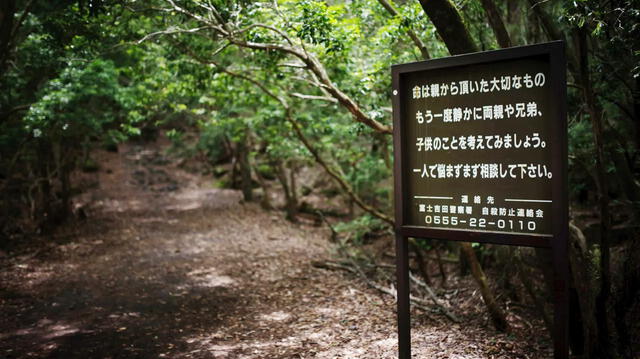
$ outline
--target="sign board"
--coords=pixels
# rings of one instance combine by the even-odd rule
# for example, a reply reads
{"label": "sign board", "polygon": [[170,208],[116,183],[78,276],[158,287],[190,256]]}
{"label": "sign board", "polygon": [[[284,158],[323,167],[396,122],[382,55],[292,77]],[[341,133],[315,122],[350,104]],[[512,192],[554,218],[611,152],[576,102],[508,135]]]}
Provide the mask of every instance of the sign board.
{"label": "sign board", "polygon": [[566,126],[563,91],[565,86],[563,53],[560,43],[551,43],[393,66],[394,94],[393,98],[396,160],[396,215],[398,228],[408,236],[549,247],[552,239],[556,235],[554,223],[562,224],[566,214]]}
{"label": "sign board", "polygon": [[568,258],[567,251],[568,223],[566,90],[566,66],[563,41],[451,57],[392,66],[394,139],[394,157],[399,353],[401,359],[410,358],[409,274],[407,237],[491,243],[551,248],[554,266],[555,306],[553,337],[555,358],[568,358]]}

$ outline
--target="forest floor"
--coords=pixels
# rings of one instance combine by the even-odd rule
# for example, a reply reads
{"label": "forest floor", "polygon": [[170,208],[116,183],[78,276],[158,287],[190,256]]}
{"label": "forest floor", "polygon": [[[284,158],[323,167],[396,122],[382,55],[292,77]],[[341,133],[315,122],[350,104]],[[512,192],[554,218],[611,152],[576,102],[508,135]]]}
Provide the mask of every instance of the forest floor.
{"label": "forest floor", "polygon": [[[77,199],[88,218],[62,226],[54,235],[35,240],[0,255],[0,358],[396,358],[397,349],[395,306],[393,298],[368,287],[366,283],[348,272],[314,268],[313,261],[332,259],[335,254],[328,229],[307,223],[290,224],[279,211],[265,211],[255,203],[243,203],[239,191],[214,188],[211,179],[180,169],[165,153],[163,144],[122,144],[119,153],[101,152],[94,154],[102,168],[92,177],[96,184]],[[480,296],[469,276],[461,278],[451,275],[447,297],[462,323],[457,325],[436,314],[413,311],[413,357],[419,358],[550,358],[548,337],[537,321],[513,314],[509,317],[515,324],[512,334],[498,334],[491,328]]]}

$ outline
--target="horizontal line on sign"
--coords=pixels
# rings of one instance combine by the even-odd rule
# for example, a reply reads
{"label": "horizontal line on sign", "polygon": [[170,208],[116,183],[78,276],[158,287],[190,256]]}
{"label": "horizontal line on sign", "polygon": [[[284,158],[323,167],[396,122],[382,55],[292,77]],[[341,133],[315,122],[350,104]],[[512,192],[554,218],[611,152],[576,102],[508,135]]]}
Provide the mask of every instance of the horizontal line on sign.
{"label": "horizontal line on sign", "polygon": [[449,197],[435,196],[414,196],[415,199],[438,199],[449,200],[453,199],[453,197]]}
{"label": "horizontal line on sign", "polygon": [[466,223],[468,222],[465,220],[461,220],[458,222],[463,223],[467,224]]}
{"label": "horizontal line on sign", "polygon": [[505,199],[505,202],[523,202],[542,203],[552,203],[552,200],[544,200],[526,199]]}
{"label": "horizontal line on sign", "polygon": [[421,169],[413,169],[413,172],[420,172],[423,170]]}
{"label": "horizontal line on sign", "polygon": [[439,227],[433,227],[427,226],[423,228],[434,229],[452,231],[460,232],[461,231],[469,232],[484,233],[508,234],[515,235],[523,235],[539,237],[553,237],[553,234],[542,234],[536,233],[516,232],[500,231],[488,230],[477,230],[465,228],[461,228]]}
{"label": "horizontal line on sign", "polygon": [[495,222],[488,222],[489,225],[495,225]]}

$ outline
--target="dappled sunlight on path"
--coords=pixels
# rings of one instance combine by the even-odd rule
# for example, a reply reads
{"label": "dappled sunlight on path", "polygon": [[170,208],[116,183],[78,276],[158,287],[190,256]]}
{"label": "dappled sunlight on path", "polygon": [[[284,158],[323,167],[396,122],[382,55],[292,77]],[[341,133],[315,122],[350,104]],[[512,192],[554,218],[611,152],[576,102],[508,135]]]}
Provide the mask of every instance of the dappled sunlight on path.
{"label": "dappled sunlight on path", "polygon": [[[100,186],[80,196],[77,201],[88,213],[88,220],[62,228],[37,254],[18,255],[1,261],[0,357],[5,358],[306,358],[396,358],[395,305],[391,298],[381,296],[346,274],[315,268],[310,263],[332,256],[327,240],[329,233],[324,228],[286,222],[281,213],[264,211],[257,204],[243,204],[237,191],[212,188],[206,178],[183,171],[164,157],[159,149],[128,146],[121,151],[124,155],[102,153],[105,169],[98,174]],[[416,328],[414,338],[415,351],[421,357],[439,358],[443,352],[462,358],[483,358],[487,350],[487,334],[479,328],[447,328],[448,324],[416,315],[431,324]],[[505,350],[497,350],[494,358],[505,358]]]}

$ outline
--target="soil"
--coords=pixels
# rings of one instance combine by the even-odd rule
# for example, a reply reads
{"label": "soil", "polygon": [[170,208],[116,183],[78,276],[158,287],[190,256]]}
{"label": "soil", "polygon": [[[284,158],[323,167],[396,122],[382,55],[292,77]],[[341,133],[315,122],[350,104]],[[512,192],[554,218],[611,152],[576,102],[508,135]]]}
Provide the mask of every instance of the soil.
{"label": "soil", "polygon": [[[81,180],[94,185],[76,199],[77,218],[50,236],[41,236],[0,256],[0,358],[397,358],[395,299],[374,289],[352,273],[315,268],[312,262],[335,259],[335,245],[329,242],[330,230],[306,222],[291,224],[280,211],[266,211],[254,203],[244,203],[239,191],[215,188],[212,178],[186,171],[167,155],[164,143],[121,145],[118,153],[102,152],[94,154],[101,170]],[[509,334],[496,333],[492,328],[479,295],[470,277],[456,277],[454,265],[446,288],[436,288],[463,322],[455,324],[438,314],[413,311],[412,343],[414,358],[551,358],[548,338],[540,322],[520,307],[508,308],[513,331]]]}

